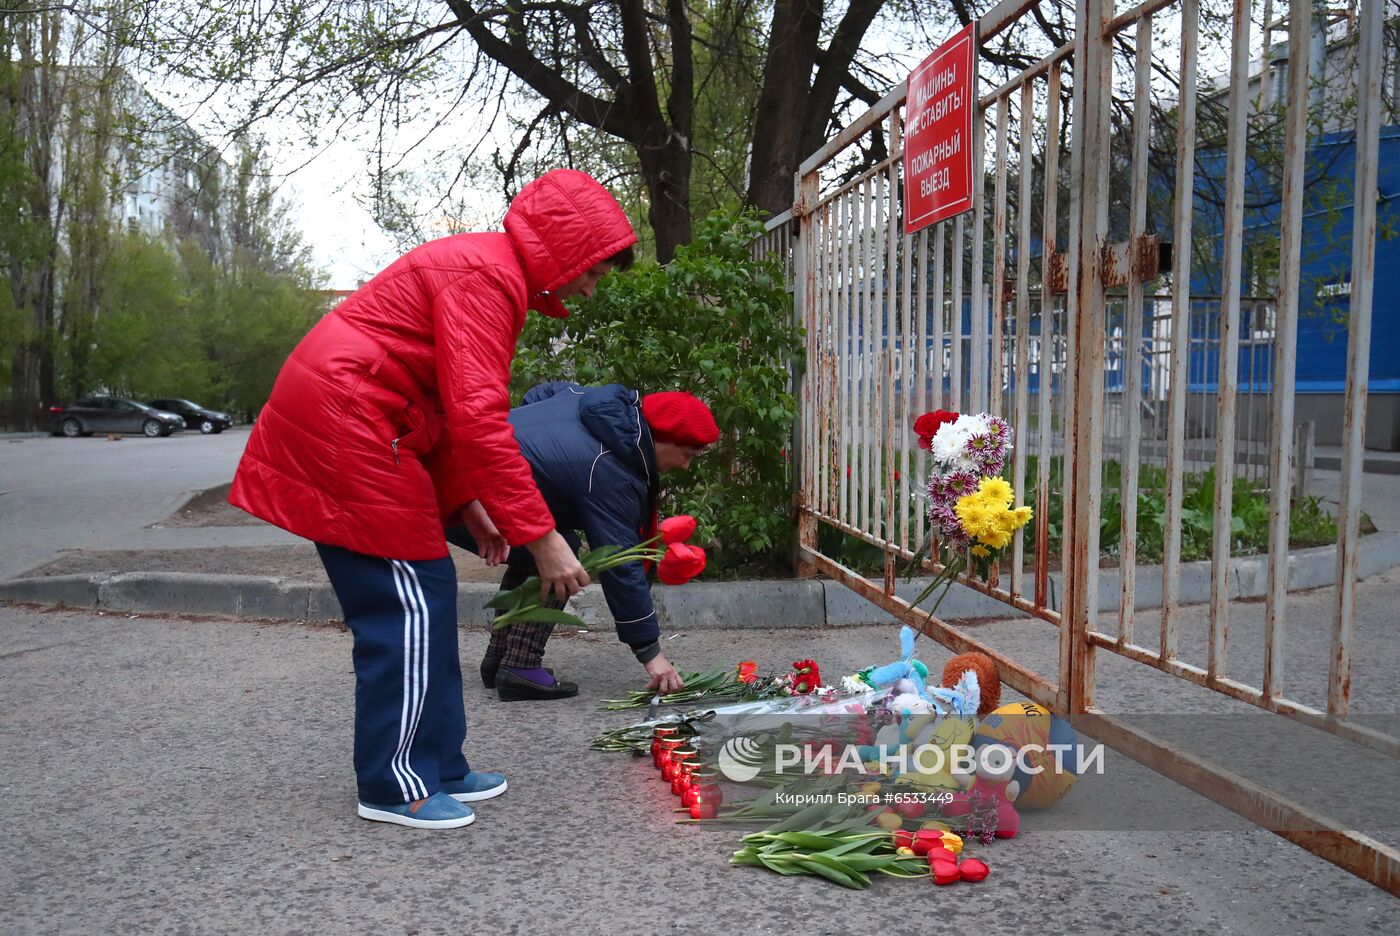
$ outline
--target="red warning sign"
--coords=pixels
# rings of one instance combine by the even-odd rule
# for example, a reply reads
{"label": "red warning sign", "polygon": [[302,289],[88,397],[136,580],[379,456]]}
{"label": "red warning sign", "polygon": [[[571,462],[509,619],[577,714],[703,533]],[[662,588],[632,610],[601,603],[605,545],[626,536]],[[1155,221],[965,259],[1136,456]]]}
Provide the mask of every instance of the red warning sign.
{"label": "red warning sign", "polygon": [[904,150],[905,234],[909,234],[971,209],[973,188],[972,141],[973,114],[976,108],[976,22],[967,25],[924,60],[908,77]]}

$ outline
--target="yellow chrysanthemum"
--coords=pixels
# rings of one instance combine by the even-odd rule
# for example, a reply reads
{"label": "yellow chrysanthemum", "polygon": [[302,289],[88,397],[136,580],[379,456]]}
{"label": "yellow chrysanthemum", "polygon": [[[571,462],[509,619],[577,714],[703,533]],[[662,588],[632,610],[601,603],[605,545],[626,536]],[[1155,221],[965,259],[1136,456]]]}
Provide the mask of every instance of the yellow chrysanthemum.
{"label": "yellow chrysanthemum", "polygon": [[998,529],[1009,533],[1013,532],[1024,524],[1019,521],[1019,517],[1017,512],[1009,509],[1004,509],[997,514],[996,521]]}
{"label": "yellow chrysanthemum", "polygon": [[[1014,531],[1028,523],[1032,516],[1031,508],[1025,506],[1012,509],[1010,505],[1014,499],[1014,493],[1010,485],[1001,478],[989,478],[982,481],[977,492],[958,499],[955,505],[955,512],[964,530],[983,549],[1002,549],[1009,545]],[[980,557],[984,557],[982,553],[975,553]]]}
{"label": "yellow chrysanthemum", "polygon": [[979,544],[972,547],[970,551],[973,556],[980,558],[988,558],[991,554],[989,549]]}
{"label": "yellow chrysanthemum", "polygon": [[994,528],[977,537],[980,543],[995,549],[1003,549],[1010,544],[1011,538],[1011,533],[1001,528]]}
{"label": "yellow chrysanthemum", "polygon": [[992,502],[997,502],[1002,506],[1010,506],[1014,499],[1014,493],[1012,487],[1005,479],[998,477],[990,477],[982,480],[979,487],[979,493]]}
{"label": "yellow chrysanthemum", "polygon": [[981,539],[982,534],[995,528],[995,508],[989,506],[980,495],[972,494],[959,498],[955,505],[955,512],[962,527],[973,539]]}

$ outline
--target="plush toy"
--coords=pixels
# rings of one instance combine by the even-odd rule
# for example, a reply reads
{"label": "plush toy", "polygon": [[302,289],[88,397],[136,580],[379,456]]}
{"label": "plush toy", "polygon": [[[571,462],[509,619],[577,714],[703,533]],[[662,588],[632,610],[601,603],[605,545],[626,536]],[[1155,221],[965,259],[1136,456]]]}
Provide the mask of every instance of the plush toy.
{"label": "plush toy", "polygon": [[[970,746],[974,730],[974,715],[980,704],[979,674],[970,669],[963,672],[954,686],[932,688],[930,692],[936,713],[910,717],[905,725],[911,756],[910,770],[905,780],[926,789],[963,790],[972,779],[968,776],[959,776],[954,769],[954,746]],[[941,757],[928,751],[928,747],[938,748],[942,753]]]}
{"label": "plush toy", "polygon": [[913,694],[928,702],[929,697],[925,685],[928,671],[926,666],[913,658],[916,634],[911,627],[903,626],[900,633],[901,656],[899,660],[860,673],[861,679],[876,689],[892,688],[900,695]]}
{"label": "plush toy", "polygon": [[[940,716],[923,716],[910,720],[910,728],[913,732],[909,744],[910,760],[909,771],[901,776],[900,782],[916,786],[926,791],[936,790],[953,791],[964,789],[971,781],[971,775],[959,775],[954,769],[953,749],[955,745],[970,745],[973,731],[972,721],[950,715]],[[941,758],[933,752],[934,747],[942,752]]]}
{"label": "plush toy", "polygon": [[884,757],[896,755],[901,747],[909,742],[906,724],[910,717],[928,714],[934,710],[925,685],[928,670],[925,665],[913,658],[915,646],[915,632],[905,625],[900,632],[901,656],[899,660],[864,670],[855,676],[843,678],[843,685],[865,685],[875,689],[893,689],[888,709],[898,717],[895,722],[880,729],[872,743],[859,746],[858,753],[864,763],[880,762]]}
{"label": "plush toy", "polygon": [[979,711],[982,696],[981,679],[977,671],[970,668],[960,673],[953,684],[937,687],[929,691],[935,705],[941,713],[945,712],[955,717],[964,718],[971,718]]}
{"label": "plush toy", "polygon": [[976,651],[953,656],[945,665],[941,681],[941,687],[951,688],[957,685],[968,671],[975,672],[980,693],[976,714],[985,715],[997,709],[1000,698],[1000,681],[995,662],[990,656]]}
{"label": "plush toy", "polygon": [[979,733],[973,737],[976,763],[975,778],[965,791],[954,793],[952,802],[944,805],[943,814],[950,817],[967,816],[974,812],[995,812],[995,836],[999,838],[1012,838],[1018,833],[1020,824],[1019,814],[1014,804],[1025,788],[1025,777],[1018,769],[1013,748],[1007,749],[1004,757],[985,756],[979,742],[992,743],[980,732],[986,728],[987,721],[995,720],[999,717],[994,713],[979,727]]}
{"label": "plush toy", "polygon": [[[1015,800],[1018,808],[1045,808],[1065,795],[1076,780],[1079,767],[1073,752],[1077,737],[1069,723],[1033,702],[1015,702],[1000,707],[982,719],[972,744],[979,748],[988,744],[1000,744],[1017,753],[1017,760],[1030,767],[1030,771],[1022,770],[1018,762],[1012,778],[1019,785]],[[1058,765],[1050,744],[1063,745]]]}
{"label": "plush toy", "polygon": [[1009,839],[1017,836],[1020,826],[1020,817],[1013,803],[1017,786],[1014,780],[996,780],[985,777],[980,767],[978,773],[969,789],[952,793],[952,802],[945,804],[942,811],[945,816],[954,817],[968,816],[975,811],[994,811],[996,819],[994,833],[997,838]]}

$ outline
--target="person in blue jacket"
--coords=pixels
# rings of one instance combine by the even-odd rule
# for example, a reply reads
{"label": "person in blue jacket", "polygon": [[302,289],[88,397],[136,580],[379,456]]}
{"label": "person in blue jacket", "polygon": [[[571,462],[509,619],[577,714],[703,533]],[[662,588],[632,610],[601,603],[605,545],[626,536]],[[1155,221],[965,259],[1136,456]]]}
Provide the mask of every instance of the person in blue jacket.
{"label": "person in blue jacket", "polygon": [[[710,408],[690,393],[675,391],[644,395],[618,384],[590,388],[567,382],[553,382],[532,388],[509,416],[517,441],[560,532],[577,553],[580,531],[593,549],[605,545],[632,546],[653,535],[661,473],[686,467],[720,436]],[[577,695],[578,684],[557,679],[542,663],[552,624],[522,621],[494,632],[480,668],[482,680],[504,701],[563,698]],[[644,564],[634,561],[603,573],[603,592],[621,641],[629,645],[651,678],[647,688],[672,693],[684,685],[674,667],[659,650],[659,628]],[[507,562],[501,589],[514,589],[536,572],[529,551],[505,548],[499,538],[480,546],[464,526],[448,528],[448,541],[482,555],[488,563]]]}

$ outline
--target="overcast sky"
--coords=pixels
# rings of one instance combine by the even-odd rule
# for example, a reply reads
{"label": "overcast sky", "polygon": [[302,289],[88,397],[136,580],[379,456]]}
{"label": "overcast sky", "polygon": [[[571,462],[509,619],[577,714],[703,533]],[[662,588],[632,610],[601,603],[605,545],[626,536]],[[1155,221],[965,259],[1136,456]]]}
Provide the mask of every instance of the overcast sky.
{"label": "overcast sky", "polygon": [[352,194],[364,173],[363,162],[355,167],[346,160],[327,163],[324,168],[315,164],[296,173],[284,187],[284,194],[294,206],[295,213],[306,240],[313,250],[315,264],[329,275],[331,288],[351,289],[389,263],[398,252],[391,238],[380,229],[369,213],[357,203]]}
{"label": "overcast sky", "polygon": [[[332,289],[354,288],[389,264],[401,252],[393,237],[382,230],[364,204],[370,188],[373,153],[371,142],[340,139],[325,146],[313,157],[298,129],[289,123],[284,126],[263,125],[262,130],[269,133],[269,155],[282,178],[280,193],[293,207],[293,214],[313,252],[316,265],[328,274]],[[504,197],[497,191],[468,191],[470,213],[475,215],[474,229],[497,229],[504,212]],[[441,139],[462,139],[476,131],[464,118],[438,129]],[[407,167],[430,170],[435,150],[427,145],[408,157]],[[430,215],[432,201],[426,198],[421,208]],[[413,135],[405,131],[399,135],[407,139]]]}

